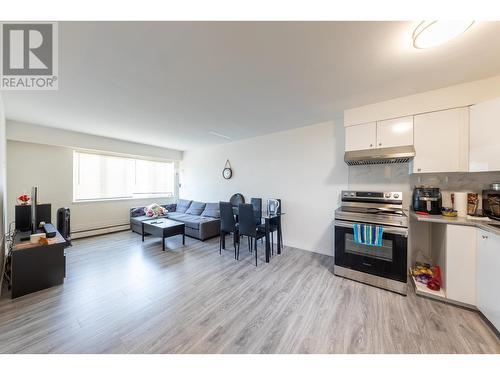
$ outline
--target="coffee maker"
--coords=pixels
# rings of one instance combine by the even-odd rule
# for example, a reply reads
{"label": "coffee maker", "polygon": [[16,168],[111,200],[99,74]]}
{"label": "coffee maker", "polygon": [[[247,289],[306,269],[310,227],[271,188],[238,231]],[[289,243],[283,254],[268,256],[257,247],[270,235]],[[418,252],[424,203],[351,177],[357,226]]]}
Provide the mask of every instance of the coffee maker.
{"label": "coffee maker", "polygon": [[431,187],[416,186],[414,189],[412,199],[412,207],[414,211],[423,212],[430,214],[435,215],[441,214],[442,204],[442,195],[439,188]]}

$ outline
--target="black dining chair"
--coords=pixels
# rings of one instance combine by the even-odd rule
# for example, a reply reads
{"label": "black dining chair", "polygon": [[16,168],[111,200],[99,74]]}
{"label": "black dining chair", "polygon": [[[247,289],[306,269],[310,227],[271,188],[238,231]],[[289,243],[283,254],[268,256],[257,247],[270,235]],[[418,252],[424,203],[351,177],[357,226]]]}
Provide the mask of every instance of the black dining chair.
{"label": "black dining chair", "polygon": [[230,199],[230,203],[235,207],[238,207],[239,204],[243,204],[245,203],[245,199],[243,195],[240,193],[236,193],[232,195]]}
{"label": "black dining chair", "polygon": [[237,248],[236,244],[239,243],[239,237],[238,224],[236,223],[233,211],[233,205],[229,202],[219,202],[220,212],[220,242],[219,255],[222,251],[222,245],[227,234],[233,234],[233,243],[235,251],[235,259],[237,256]]}
{"label": "black dining chair", "polygon": [[[272,220],[271,218],[269,225],[269,229],[271,236],[271,254],[274,255],[274,232],[277,232],[278,228],[278,220],[281,220],[281,218],[273,218]],[[281,214],[282,210],[282,204],[281,199],[276,199],[279,203],[279,205],[277,211],[278,214]],[[281,242],[280,240],[281,251],[283,251],[283,234],[281,230]]]}
{"label": "black dining chair", "polygon": [[[254,212],[254,208],[252,204],[241,204],[238,206],[239,218],[239,235],[243,235],[250,238],[254,244],[255,260],[255,264],[257,267],[257,240],[265,236],[265,230],[262,225],[257,225],[255,216]],[[239,243],[238,243],[236,259],[239,259]],[[249,244],[249,251],[251,248],[251,244]]]}
{"label": "black dining chair", "polygon": [[261,224],[262,210],[262,198],[251,198],[251,202],[250,202],[253,207],[255,215],[256,220],[256,224],[259,225]]}
{"label": "black dining chair", "polygon": [[[256,225],[258,226],[262,224],[262,198],[251,198],[251,203],[253,207],[256,221]],[[263,241],[261,238],[261,242]],[[252,244],[251,249],[253,246]]]}

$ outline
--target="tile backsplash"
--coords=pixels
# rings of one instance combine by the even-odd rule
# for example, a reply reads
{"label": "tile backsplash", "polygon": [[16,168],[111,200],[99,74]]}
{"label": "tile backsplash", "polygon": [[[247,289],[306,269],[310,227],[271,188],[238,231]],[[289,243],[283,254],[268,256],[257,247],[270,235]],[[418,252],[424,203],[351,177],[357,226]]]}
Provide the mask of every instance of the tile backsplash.
{"label": "tile backsplash", "polygon": [[450,194],[454,192],[468,192],[481,194],[483,190],[489,189],[490,184],[494,182],[500,182],[500,172],[476,172],[470,173],[464,172],[462,173],[448,173],[426,174],[414,174],[410,176],[411,190],[415,186],[421,185],[437,187],[441,189],[443,197],[443,206],[447,207],[451,207],[451,201]]}
{"label": "tile backsplash", "polygon": [[439,187],[443,195],[443,206],[447,207],[451,206],[451,200],[450,196],[452,192],[472,192],[480,194],[483,189],[488,189],[491,183],[496,182],[500,182],[500,172],[449,173],[409,174],[408,164],[389,164],[385,165],[350,166],[348,174],[348,188],[352,190],[370,191],[399,191],[403,192],[403,206],[408,209],[411,204],[411,199],[413,188],[420,185]]}
{"label": "tile backsplash", "polygon": [[375,165],[349,166],[348,185],[350,190],[371,191],[401,191],[403,194],[403,204],[406,209],[411,203],[411,197],[410,178],[408,164],[389,164],[385,165]]}

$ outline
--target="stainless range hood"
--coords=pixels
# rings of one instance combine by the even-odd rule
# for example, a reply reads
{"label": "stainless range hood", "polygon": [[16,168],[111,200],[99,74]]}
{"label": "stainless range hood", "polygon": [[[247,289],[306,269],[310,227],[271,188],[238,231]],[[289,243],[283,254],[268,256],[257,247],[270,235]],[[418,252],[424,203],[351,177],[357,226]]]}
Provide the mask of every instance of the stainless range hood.
{"label": "stainless range hood", "polygon": [[359,165],[382,164],[408,163],[415,155],[415,150],[414,146],[401,146],[399,147],[394,147],[370,149],[366,150],[350,151],[345,152],[344,161],[349,165]]}

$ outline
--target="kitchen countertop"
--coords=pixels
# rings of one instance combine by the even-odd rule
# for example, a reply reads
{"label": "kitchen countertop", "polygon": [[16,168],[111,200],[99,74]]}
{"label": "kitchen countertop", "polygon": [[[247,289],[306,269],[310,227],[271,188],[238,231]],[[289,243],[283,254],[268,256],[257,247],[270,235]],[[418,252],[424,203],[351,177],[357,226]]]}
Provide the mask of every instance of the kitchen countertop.
{"label": "kitchen countertop", "polygon": [[[500,235],[500,223],[490,219],[489,221],[479,220],[470,219],[466,217],[447,217],[440,215],[417,215],[414,211],[410,210],[410,218],[416,220],[420,222],[429,222],[434,223],[456,225],[473,226],[497,235]],[[496,224],[499,226],[494,226],[490,224]]]}

